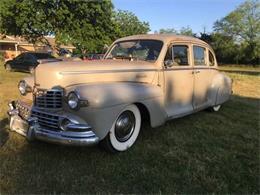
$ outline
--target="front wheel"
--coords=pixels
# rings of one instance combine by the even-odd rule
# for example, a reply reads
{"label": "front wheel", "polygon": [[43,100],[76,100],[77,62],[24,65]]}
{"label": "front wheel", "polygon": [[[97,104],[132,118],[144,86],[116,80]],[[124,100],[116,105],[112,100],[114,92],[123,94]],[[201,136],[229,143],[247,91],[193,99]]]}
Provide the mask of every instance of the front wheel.
{"label": "front wheel", "polygon": [[114,153],[116,152],[120,152],[125,151],[133,145],[137,139],[138,136],[140,131],[141,125],[141,115],[139,110],[137,106],[135,105],[130,105],[126,107],[126,108],[122,110],[113,124],[108,134],[105,138],[101,143],[104,148],[109,151]]}

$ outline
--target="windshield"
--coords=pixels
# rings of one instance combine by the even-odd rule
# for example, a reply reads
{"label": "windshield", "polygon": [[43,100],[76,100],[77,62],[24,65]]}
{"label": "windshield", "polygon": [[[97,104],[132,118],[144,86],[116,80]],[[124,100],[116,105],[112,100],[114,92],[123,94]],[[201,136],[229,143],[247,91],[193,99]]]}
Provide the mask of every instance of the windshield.
{"label": "windshield", "polygon": [[108,55],[107,54],[106,59],[121,59],[134,60],[153,61],[157,60],[158,56],[159,56],[161,49],[163,45],[163,42],[156,40],[132,40],[128,41],[124,41],[115,43]]}

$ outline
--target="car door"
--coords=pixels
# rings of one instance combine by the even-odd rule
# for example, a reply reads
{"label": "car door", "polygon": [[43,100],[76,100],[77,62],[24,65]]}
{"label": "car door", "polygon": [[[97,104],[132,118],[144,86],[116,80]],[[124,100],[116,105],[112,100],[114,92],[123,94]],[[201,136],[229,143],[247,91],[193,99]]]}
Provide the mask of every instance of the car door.
{"label": "car door", "polygon": [[210,102],[209,97],[210,85],[212,76],[212,72],[208,64],[208,55],[207,48],[203,46],[194,44],[193,46],[192,44],[193,59],[194,71],[193,69],[194,79],[194,86],[193,105],[195,110],[200,109],[201,109],[208,106]]}
{"label": "car door", "polygon": [[165,85],[165,105],[166,111],[169,117],[172,118],[181,116],[193,111],[193,107],[192,103],[193,97],[193,83],[194,81],[193,76],[193,72],[191,60],[191,55],[190,53],[191,47],[189,43],[173,43],[169,48],[167,54],[165,58],[165,67],[164,71]]}
{"label": "car door", "polygon": [[24,59],[24,64],[23,62],[24,68],[25,70],[30,71],[30,68],[34,68],[36,65],[36,61],[37,61],[35,57],[33,55],[29,54],[27,54]]}

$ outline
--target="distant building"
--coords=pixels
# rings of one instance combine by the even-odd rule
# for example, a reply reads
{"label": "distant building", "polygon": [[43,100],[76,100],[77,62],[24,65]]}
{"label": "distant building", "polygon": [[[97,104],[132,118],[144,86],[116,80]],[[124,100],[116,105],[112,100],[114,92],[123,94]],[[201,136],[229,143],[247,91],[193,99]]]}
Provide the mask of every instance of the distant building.
{"label": "distant building", "polygon": [[0,53],[4,54],[5,58],[7,59],[11,59],[15,57],[21,53],[29,51],[42,52],[55,53],[60,49],[67,50],[71,52],[75,49],[75,47],[71,45],[57,45],[55,41],[55,38],[51,37],[46,37],[51,46],[41,43],[34,44],[30,43],[23,38],[21,37],[17,37],[6,35],[1,35],[0,33]]}

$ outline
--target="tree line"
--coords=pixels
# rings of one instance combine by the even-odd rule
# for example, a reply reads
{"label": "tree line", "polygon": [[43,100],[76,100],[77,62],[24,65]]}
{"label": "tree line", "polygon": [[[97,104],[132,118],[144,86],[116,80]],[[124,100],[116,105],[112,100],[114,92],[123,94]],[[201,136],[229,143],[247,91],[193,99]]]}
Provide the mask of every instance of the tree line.
{"label": "tree line", "polygon": [[45,36],[55,35],[55,38],[58,44],[73,44],[81,53],[92,52],[102,52],[104,46],[109,44],[118,38],[134,34],[140,34],[147,33],[150,29],[148,23],[140,21],[133,13],[121,10],[115,10],[111,1],[112,0],[96,0],[94,1],[70,0],[6,0],[1,0],[0,7],[0,33],[3,34],[18,36],[22,36],[32,43],[39,42],[43,42],[48,45],[48,41]]}
{"label": "tree line", "polygon": [[[84,1],[80,0],[54,0],[50,1],[46,0],[1,0],[0,9],[0,33],[9,35],[22,36],[33,43],[40,41],[49,44],[45,36],[50,35],[54,35],[58,44],[72,44],[77,47],[78,52],[84,53],[91,52],[102,52],[105,46],[110,44],[118,38],[135,34],[144,34],[150,32],[150,27],[148,22],[140,21],[137,16],[131,12],[122,10],[115,10],[111,0]],[[190,27],[184,27],[179,30],[173,28],[165,29],[161,29],[154,33],[167,33],[193,36],[201,39],[210,44],[213,48],[220,63],[249,64],[260,64],[260,4],[258,0],[247,0],[226,16],[216,21],[213,27],[213,32],[209,33],[204,31],[198,34],[194,33]]]}
{"label": "tree line", "polygon": [[160,29],[158,33],[169,33],[192,36],[196,37],[210,44],[213,48],[215,52],[218,59],[219,63],[244,64],[260,64],[260,2],[256,0],[248,0],[243,3],[237,8],[226,16],[215,22],[213,26],[213,32],[209,33],[205,32],[205,31],[198,34],[194,33],[190,27],[183,27],[178,31],[173,28],[167,29]]}

